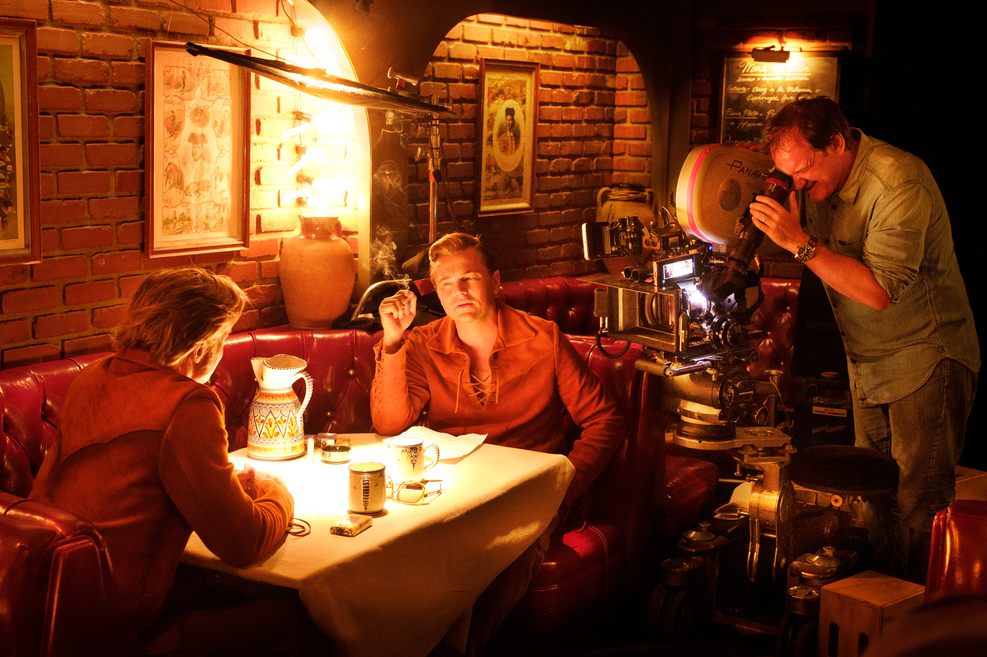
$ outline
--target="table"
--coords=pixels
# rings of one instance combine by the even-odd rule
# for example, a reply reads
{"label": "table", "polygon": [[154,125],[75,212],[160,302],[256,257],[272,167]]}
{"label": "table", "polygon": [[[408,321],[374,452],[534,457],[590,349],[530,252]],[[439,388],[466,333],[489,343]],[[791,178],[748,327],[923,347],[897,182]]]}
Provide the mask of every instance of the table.
{"label": "table", "polygon": [[[354,537],[332,535],[329,528],[346,513],[347,465],[327,464],[304,457],[292,461],[268,462],[248,459],[245,449],[230,453],[230,461],[240,468],[245,464],[283,476],[295,500],[295,516],[311,523],[311,534],[299,537],[289,536],[263,560],[246,568],[237,568],[221,561],[207,549],[196,534],[191,535],[183,557],[184,563],[231,574],[244,579],[297,589],[312,618],[345,656],[424,656],[448,634],[461,650],[471,605],[490,582],[544,532],[559,507],[575,469],[565,456],[483,444],[470,454],[453,462],[442,461],[427,472],[427,479],[442,479],[442,494],[423,507],[387,501],[384,511],[374,517],[372,527]],[[366,461],[388,462],[382,437],[375,434],[352,434],[351,463]]]}

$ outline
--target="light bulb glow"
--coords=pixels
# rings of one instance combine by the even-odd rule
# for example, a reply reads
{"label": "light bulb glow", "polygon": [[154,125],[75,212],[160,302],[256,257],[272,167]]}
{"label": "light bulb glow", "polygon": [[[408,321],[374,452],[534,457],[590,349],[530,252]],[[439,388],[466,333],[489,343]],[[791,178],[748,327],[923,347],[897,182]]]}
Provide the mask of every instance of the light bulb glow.
{"label": "light bulb glow", "polygon": [[312,129],[312,125],[308,123],[303,123],[284,131],[282,137],[283,139],[287,139],[295,135],[303,133]]}
{"label": "light bulb glow", "polygon": [[311,27],[306,29],[304,39],[307,46],[313,53],[318,53],[319,50],[327,46],[328,41],[325,35],[321,29]]}
{"label": "light bulb glow", "polygon": [[306,151],[306,155],[314,164],[320,164],[325,161],[326,153],[324,148],[316,146],[309,146]]}
{"label": "light bulb glow", "polygon": [[326,198],[322,196],[316,195],[308,197],[307,202],[308,206],[317,211],[324,211],[328,206],[328,202]]}

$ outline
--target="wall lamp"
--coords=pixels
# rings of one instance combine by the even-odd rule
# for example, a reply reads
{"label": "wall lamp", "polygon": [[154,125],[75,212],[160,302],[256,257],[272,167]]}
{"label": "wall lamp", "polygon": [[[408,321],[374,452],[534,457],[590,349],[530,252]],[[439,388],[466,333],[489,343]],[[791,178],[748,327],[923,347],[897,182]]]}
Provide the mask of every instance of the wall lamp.
{"label": "wall lamp", "polygon": [[751,52],[751,56],[755,62],[786,63],[789,59],[790,55],[790,51],[785,50],[783,45],[776,51],[774,45],[769,47],[755,48]]}

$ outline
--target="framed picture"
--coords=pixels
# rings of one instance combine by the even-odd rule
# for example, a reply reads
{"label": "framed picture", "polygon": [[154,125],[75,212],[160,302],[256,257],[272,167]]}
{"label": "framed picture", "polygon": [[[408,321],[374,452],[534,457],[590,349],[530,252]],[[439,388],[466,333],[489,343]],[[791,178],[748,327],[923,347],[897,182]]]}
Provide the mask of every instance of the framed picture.
{"label": "framed picture", "polygon": [[146,53],[147,152],[146,181],[146,253],[153,257],[237,250],[248,246],[249,176],[249,129],[250,103],[249,72],[244,68],[212,58],[189,55],[184,44],[150,41]]}
{"label": "framed picture", "polygon": [[480,66],[480,78],[482,105],[478,120],[478,129],[481,136],[481,154],[480,183],[478,187],[478,215],[488,215],[527,212],[533,211],[535,128],[537,121],[537,92],[540,67],[537,63],[524,63],[482,59]]}
{"label": "framed picture", "polygon": [[37,60],[36,23],[32,21],[0,18],[0,264],[41,262],[40,194],[38,157]]}

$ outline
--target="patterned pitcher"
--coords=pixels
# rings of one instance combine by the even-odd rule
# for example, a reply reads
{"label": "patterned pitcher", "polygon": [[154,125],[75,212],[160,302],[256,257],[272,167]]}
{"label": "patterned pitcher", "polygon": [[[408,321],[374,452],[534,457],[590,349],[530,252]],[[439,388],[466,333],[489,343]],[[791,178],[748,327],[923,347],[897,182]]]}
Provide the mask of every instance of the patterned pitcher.
{"label": "patterned pitcher", "polygon": [[[252,358],[251,362],[259,388],[250,408],[248,423],[248,457],[264,460],[288,460],[302,456],[306,451],[303,421],[303,414],[310,400],[314,386],[311,376],[306,371],[307,361],[294,356],[282,354],[267,358]],[[299,379],[304,379],[306,386],[305,400],[300,402],[291,385]]]}

